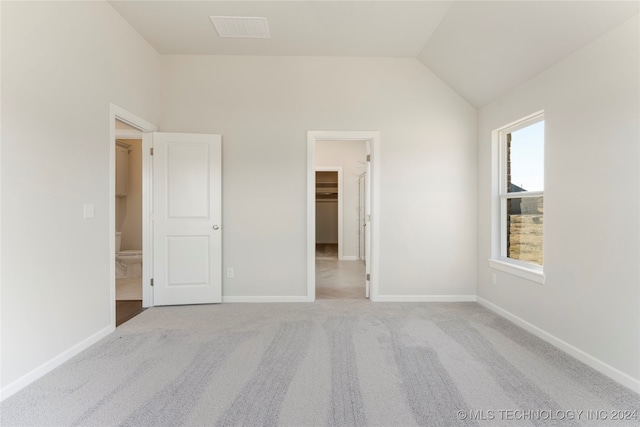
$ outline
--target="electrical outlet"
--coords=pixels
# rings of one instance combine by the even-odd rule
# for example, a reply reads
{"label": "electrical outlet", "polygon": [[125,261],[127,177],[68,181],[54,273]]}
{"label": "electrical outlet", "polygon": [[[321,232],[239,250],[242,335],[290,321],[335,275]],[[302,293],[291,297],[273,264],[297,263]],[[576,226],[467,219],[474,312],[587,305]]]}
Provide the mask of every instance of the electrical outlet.
{"label": "electrical outlet", "polygon": [[233,278],[234,276],[234,269],[232,268],[227,268],[226,273],[226,277],[229,278]]}
{"label": "electrical outlet", "polygon": [[492,284],[495,285],[497,284],[497,278],[496,273],[492,273]]}

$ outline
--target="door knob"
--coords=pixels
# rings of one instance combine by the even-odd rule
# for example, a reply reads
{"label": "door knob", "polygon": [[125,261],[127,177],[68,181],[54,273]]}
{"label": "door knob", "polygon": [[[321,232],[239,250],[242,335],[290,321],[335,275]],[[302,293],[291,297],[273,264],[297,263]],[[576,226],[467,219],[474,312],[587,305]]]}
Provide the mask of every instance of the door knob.
{"label": "door knob", "polygon": [[216,230],[220,229],[219,228],[219,226],[217,225],[213,225],[213,229]]}

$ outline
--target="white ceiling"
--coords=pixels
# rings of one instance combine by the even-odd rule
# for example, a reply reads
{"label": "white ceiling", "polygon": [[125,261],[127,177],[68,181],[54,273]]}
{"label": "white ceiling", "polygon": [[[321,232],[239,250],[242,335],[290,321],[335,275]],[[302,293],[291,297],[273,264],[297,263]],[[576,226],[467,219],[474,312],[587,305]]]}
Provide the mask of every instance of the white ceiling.
{"label": "white ceiling", "polygon": [[499,2],[456,2],[427,43],[418,57],[429,68],[471,103],[476,106],[482,106],[527,80],[634,15],[639,14],[638,2],[589,1],[503,1]]}
{"label": "white ceiling", "polygon": [[[615,26],[640,12],[637,1],[335,1],[110,1],[111,5],[161,54],[390,57],[416,57],[473,105],[482,106],[583,46]],[[272,39],[222,39],[218,37],[209,19],[211,15],[267,17]]]}
{"label": "white ceiling", "polygon": [[[111,1],[112,6],[146,39],[162,54],[254,55],[283,56],[345,56],[368,57],[416,57],[440,22],[451,5],[452,1],[442,2],[420,1],[416,2],[338,1]],[[267,17],[272,38],[268,40],[219,38],[208,16],[212,15],[258,17]]]}

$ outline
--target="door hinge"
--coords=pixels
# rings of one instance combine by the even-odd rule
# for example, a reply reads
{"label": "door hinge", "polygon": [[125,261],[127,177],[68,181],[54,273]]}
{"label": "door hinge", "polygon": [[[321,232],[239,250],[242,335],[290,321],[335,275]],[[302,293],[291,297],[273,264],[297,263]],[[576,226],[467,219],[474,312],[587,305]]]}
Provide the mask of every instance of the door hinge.
{"label": "door hinge", "polygon": [[371,161],[371,156],[369,153],[366,158],[366,161],[369,162]]}
{"label": "door hinge", "polygon": [[370,275],[368,272],[366,275],[366,281],[370,281]]}
{"label": "door hinge", "polygon": [[150,155],[153,156],[154,154],[154,150],[152,146],[150,149]]}
{"label": "door hinge", "polygon": [[150,283],[150,284],[153,288],[154,284],[154,280],[155,279],[151,278]]}

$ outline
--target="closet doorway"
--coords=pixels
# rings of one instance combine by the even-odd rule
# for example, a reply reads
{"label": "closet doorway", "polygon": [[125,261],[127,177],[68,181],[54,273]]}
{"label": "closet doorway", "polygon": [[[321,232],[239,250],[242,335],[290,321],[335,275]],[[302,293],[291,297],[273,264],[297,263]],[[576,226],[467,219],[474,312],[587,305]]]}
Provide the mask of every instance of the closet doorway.
{"label": "closet doorway", "polygon": [[322,256],[342,259],[343,245],[341,245],[343,225],[342,222],[342,167],[320,167],[316,169],[316,242],[317,256]]}
{"label": "closet doorway", "polygon": [[[346,235],[347,217],[356,224],[360,221],[363,232],[365,253],[358,252],[360,236],[354,238],[354,255],[344,252],[342,257],[351,256],[353,261],[357,262],[361,253],[365,259],[365,272],[362,282],[366,295],[373,301],[378,301],[379,252],[380,224],[379,218],[380,206],[379,184],[380,180],[380,131],[307,131],[307,296],[307,301],[314,301],[316,297],[316,169],[328,165],[336,166],[336,163],[323,160],[315,147],[325,141],[331,141],[347,144],[351,142],[358,142],[365,145],[365,158],[359,161],[360,171],[356,176],[349,178],[344,167],[343,183],[353,182],[357,193],[360,183],[364,184],[365,210],[361,217],[355,206],[350,210],[345,203],[343,221]],[[344,250],[347,246],[344,237],[341,242]],[[364,181],[360,181],[362,177],[362,172],[366,172]],[[340,152],[348,145],[341,145]],[[338,189],[338,199],[340,202],[340,193]],[[337,252],[341,252],[339,243]]]}
{"label": "closet doorway", "polygon": [[366,264],[365,257],[361,257],[360,237],[364,234],[364,223],[360,222],[361,214],[365,211],[364,200],[361,196],[359,186],[362,176],[366,175],[367,167],[367,142],[363,140],[343,141],[316,141],[315,150],[315,220],[316,266],[315,281],[317,299],[364,299],[368,296],[366,286]]}

